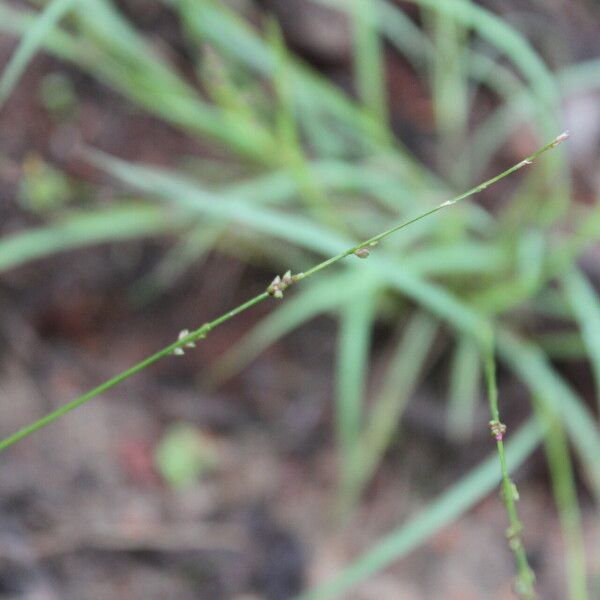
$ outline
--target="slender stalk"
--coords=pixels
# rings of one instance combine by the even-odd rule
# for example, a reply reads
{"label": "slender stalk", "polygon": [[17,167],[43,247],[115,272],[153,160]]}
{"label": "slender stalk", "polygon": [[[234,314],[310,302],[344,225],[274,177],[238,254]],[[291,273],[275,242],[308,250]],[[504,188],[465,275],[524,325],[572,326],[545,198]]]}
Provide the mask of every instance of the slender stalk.
{"label": "slender stalk", "polygon": [[519,519],[516,504],[518,497],[517,489],[509,475],[505,455],[503,437],[506,431],[506,426],[501,423],[498,405],[498,395],[496,379],[496,370],[493,345],[492,343],[485,353],[485,371],[491,417],[490,428],[496,440],[502,478],[502,497],[508,517],[509,525],[506,534],[510,548],[514,554],[518,573],[515,587],[515,591],[522,600],[534,600],[537,596],[534,589],[535,575],[528,562],[521,535],[523,527]]}
{"label": "slender stalk", "polygon": [[0,442],[0,451],[15,443],[54,421],[60,417],[85,403],[89,400],[99,395],[167,356],[173,354],[175,350],[205,337],[210,330],[269,297],[269,292],[264,292],[242,304],[211,322],[203,325],[186,336],[167,346],[128,369],[108,380],[77,398],[29,425],[24,427]]}
{"label": "slender stalk", "polygon": [[353,254],[363,257],[368,254],[368,248],[375,245],[381,240],[406,227],[481,191],[525,166],[530,164],[543,153],[555,147],[568,138],[568,133],[565,132],[520,162],[500,174],[441,204],[368,239],[314,266],[303,273],[292,275],[288,272],[282,277],[277,276],[265,291],[212,321],[185,335],[181,335],[179,339],[161,350],[56,410],[0,441],[0,452],[8,447],[54,421],[69,412],[160,360],[168,355],[180,353],[184,348],[205,337],[211,330],[240,313],[271,297],[282,298],[284,292],[290,285],[317,273]]}

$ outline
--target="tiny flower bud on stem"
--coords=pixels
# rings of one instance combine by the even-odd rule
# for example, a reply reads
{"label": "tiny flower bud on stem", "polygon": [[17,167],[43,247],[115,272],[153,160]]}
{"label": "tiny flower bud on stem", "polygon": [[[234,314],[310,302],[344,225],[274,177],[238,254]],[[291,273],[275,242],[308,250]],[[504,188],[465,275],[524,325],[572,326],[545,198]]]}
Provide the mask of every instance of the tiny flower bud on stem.
{"label": "tiny flower bud on stem", "polygon": [[291,271],[287,270],[281,278],[278,274],[267,288],[268,294],[278,299],[283,299],[283,293],[289,286],[303,278],[305,274],[301,273],[296,275],[292,275]]}
{"label": "tiny flower bud on stem", "polygon": [[556,137],[554,141],[552,142],[551,147],[554,148],[556,147],[564,141],[566,141],[570,136],[570,132],[568,131],[563,132],[563,133]]}
{"label": "tiny flower bud on stem", "polygon": [[496,420],[493,420],[488,423],[491,433],[496,440],[497,441],[502,441],[507,429],[506,425]]}

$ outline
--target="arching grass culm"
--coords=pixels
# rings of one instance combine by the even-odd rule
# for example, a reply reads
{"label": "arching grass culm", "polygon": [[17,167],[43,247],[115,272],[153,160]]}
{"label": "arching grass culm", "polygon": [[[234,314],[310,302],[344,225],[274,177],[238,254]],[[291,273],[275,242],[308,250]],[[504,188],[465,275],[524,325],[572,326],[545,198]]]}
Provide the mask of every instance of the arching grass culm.
{"label": "arching grass culm", "polygon": [[[533,161],[547,151],[557,146],[569,136],[564,133],[510,168],[461,194],[359,243],[303,272],[295,274],[288,272],[282,276],[277,276],[265,291],[213,320],[204,324],[133,366],[42,418],[26,426],[0,441],[0,451],[4,450],[15,443],[39,430],[71,411],[167,356],[173,355],[175,350],[181,349],[207,337],[211,330],[244,311],[271,297],[282,298],[288,287],[322,271],[349,256],[366,257],[371,251],[375,251],[376,245],[385,238],[419,221],[453,205],[487,188],[498,181],[527,166],[531,165]],[[488,334],[484,330],[481,342],[486,343]]]}

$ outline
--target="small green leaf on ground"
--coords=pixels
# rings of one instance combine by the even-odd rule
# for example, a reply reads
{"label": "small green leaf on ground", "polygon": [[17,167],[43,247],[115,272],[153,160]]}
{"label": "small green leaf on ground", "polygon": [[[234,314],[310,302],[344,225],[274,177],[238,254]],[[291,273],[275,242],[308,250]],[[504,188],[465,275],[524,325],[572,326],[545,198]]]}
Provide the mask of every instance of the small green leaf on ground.
{"label": "small green leaf on ground", "polygon": [[197,428],[187,423],[175,423],[168,428],[155,449],[154,458],[157,470],[169,485],[175,488],[182,488],[190,486],[215,469],[217,465],[218,459],[216,448],[207,436],[203,435]]}
{"label": "small green leaf on ground", "polygon": [[71,200],[73,193],[71,184],[66,175],[41,159],[38,155],[33,154],[27,157],[23,165],[23,175],[19,183],[18,200],[22,207],[34,213],[39,214],[49,213],[58,210]]}

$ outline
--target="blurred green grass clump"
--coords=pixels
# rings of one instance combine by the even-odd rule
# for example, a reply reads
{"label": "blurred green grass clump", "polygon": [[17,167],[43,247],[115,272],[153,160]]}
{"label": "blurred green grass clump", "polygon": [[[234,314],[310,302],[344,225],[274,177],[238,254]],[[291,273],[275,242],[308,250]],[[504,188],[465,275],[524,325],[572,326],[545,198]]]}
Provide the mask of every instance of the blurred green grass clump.
{"label": "blurred green grass clump", "polygon": [[[60,219],[0,241],[0,268],[6,269],[52,252],[97,241],[176,233],[179,241],[158,271],[166,286],[213,247],[243,259],[260,255],[275,272],[303,271],[319,256],[329,256],[476,183],[510,152],[506,143],[517,131],[531,148],[555,137],[563,128],[562,105],[573,95],[600,88],[600,60],[551,69],[522,33],[503,19],[469,0],[413,0],[414,17],[388,1],[320,2],[343,12],[351,32],[353,93],[346,93],[288,49],[276,21],[254,8],[250,18],[224,3],[210,0],[173,0],[167,3],[185,33],[186,53],[194,72],[184,77],[156,44],[152,44],[107,0],[47,3],[41,16],[0,1],[0,30],[21,37],[26,50],[0,86],[7,97],[37,46],[96,78],[141,108],[193,137],[210,142],[221,159],[198,159],[179,170],[160,170],[89,152],[87,158],[145,200],[134,204],[128,199],[104,207],[63,210]],[[600,400],[600,300],[576,259],[600,236],[600,209],[574,201],[567,153],[561,148],[487,197],[422,222],[375,248],[376,260],[348,262],[326,277],[308,281],[214,364],[210,375],[219,382],[232,375],[275,341],[321,313],[333,314],[339,323],[335,372],[335,422],[339,454],[340,510],[347,512],[357,501],[397,433],[402,411],[415,389],[430,376],[442,351],[448,358],[446,427],[449,438],[459,442],[471,436],[481,371],[477,334],[489,319],[497,326],[499,359],[530,389],[557,440],[565,429],[595,499],[600,498],[600,430],[589,406],[551,364],[554,357],[584,359],[591,363]],[[432,506],[415,530],[405,527],[315,599],[336,593],[401,555],[489,491],[494,465],[482,466]],[[420,86],[428,91],[432,119],[429,146],[403,142],[396,133],[393,96],[387,86],[385,56],[400,56]],[[381,321],[399,324],[390,337],[389,358],[379,386],[369,381],[369,362],[374,324]],[[541,431],[530,423],[515,443],[515,461],[522,460],[536,446]],[[557,452],[568,465],[567,444],[550,447],[554,476],[568,487],[570,478],[558,469]],[[53,174],[51,199],[27,192],[31,201],[54,204],[57,181]],[[71,103],[70,86],[60,85],[60,106]],[[563,493],[559,506],[570,511],[578,499]],[[555,330],[535,326],[549,317],[561,326]]]}

